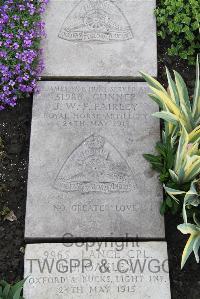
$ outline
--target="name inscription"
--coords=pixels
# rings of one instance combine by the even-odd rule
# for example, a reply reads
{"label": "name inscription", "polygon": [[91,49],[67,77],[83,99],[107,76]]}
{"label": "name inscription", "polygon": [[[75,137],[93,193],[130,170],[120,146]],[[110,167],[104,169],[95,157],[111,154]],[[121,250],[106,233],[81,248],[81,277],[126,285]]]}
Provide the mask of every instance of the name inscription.
{"label": "name inscription", "polygon": [[[48,119],[60,125],[70,128],[82,128],[90,126],[94,128],[102,128],[107,126],[127,128],[129,127],[130,123],[134,119],[141,117],[142,116],[134,113],[137,107],[135,88],[130,86],[128,87],[111,87],[97,86],[86,87],[75,86],[67,87],[56,86],[50,88],[46,91],[48,100],[45,107],[44,118],[48,120]],[[144,111],[144,116],[146,115]]]}

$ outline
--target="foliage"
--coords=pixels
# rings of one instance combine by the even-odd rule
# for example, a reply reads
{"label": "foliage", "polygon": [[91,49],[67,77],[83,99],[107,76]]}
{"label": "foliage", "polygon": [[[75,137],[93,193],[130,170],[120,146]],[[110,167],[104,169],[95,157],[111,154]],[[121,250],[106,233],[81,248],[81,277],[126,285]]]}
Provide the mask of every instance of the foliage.
{"label": "foliage", "polygon": [[[149,95],[153,101],[154,101],[159,105],[160,111],[153,114],[156,117],[158,117],[164,120],[164,129],[162,135],[162,146],[166,148],[161,156],[145,155],[146,158],[160,174],[160,181],[170,188],[179,190],[180,189],[186,191],[189,189],[190,183],[198,174],[200,171],[200,153],[198,149],[198,146],[200,138],[200,95],[199,72],[199,62],[197,57],[196,78],[194,91],[191,102],[186,85],[182,77],[176,72],[174,72],[174,76],[175,80],[174,81],[168,69],[166,69],[168,84],[168,88],[167,90],[156,80],[152,77],[142,72],[143,77],[147,81],[149,86],[153,93]],[[170,209],[173,214],[182,209],[179,205],[179,201],[174,199],[168,193],[161,206],[161,213],[163,214]],[[183,200],[183,193],[182,195],[182,202]]]}
{"label": "foliage", "polygon": [[200,222],[196,219],[200,217],[200,124],[200,90],[199,67],[199,62],[197,57],[196,72],[196,82],[193,97],[190,99],[186,85],[182,77],[176,72],[174,72],[175,81],[167,69],[168,87],[167,91],[157,80],[144,73],[141,73],[154,93],[149,95],[160,107],[160,111],[153,114],[155,116],[160,118],[164,121],[164,125],[162,137],[162,142],[156,143],[156,148],[158,155],[145,154],[144,157],[151,163],[152,167],[160,173],[159,178],[163,185],[166,195],[161,206],[161,213],[163,214],[169,210],[173,213],[180,211],[182,215],[184,223],[177,227],[184,234],[191,234],[183,252],[181,266],[182,268],[193,250],[198,263],[199,261],[198,252],[200,245]]}
{"label": "foliage", "polygon": [[[169,185],[174,186],[174,184],[171,178],[169,169],[171,169],[174,167],[175,159],[175,148],[174,144],[171,144],[171,142],[170,138],[165,138],[163,135],[162,141],[157,142],[155,148],[158,154],[159,155],[145,154],[143,155],[146,160],[151,164],[152,168],[158,172],[159,172],[159,179],[161,183]],[[166,197],[166,198],[162,203],[160,210],[161,214],[164,214],[169,208],[173,213],[177,213],[178,207],[177,201],[172,201],[170,197]]]}
{"label": "foliage", "polygon": [[189,140],[192,141],[196,139],[200,138],[200,87],[199,78],[200,74],[199,69],[199,62],[197,57],[196,77],[196,81],[194,91],[192,98],[193,99],[191,102],[188,92],[187,87],[183,79],[180,74],[174,71],[175,82],[172,78],[167,68],[166,70],[168,82],[168,90],[166,90],[160,83],[150,76],[142,72],[144,79],[148,82],[149,86],[154,93],[149,95],[160,107],[161,111],[154,113],[154,116],[161,118],[166,121],[165,124],[167,127],[166,134],[173,136],[177,130],[182,130],[183,125],[189,134],[190,132]]}
{"label": "foliage", "polygon": [[[176,200],[178,200],[177,197],[181,194],[185,194],[184,198],[182,215],[183,215],[184,224],[179,225],[178,228],[183,234],[190,234],[190,237],[187,242],[182,255],[181,268],[183,268],[188,258],[192,252],[193,251],[197,262],[199,263],[199,259],[198,252],[200,245],[200,223],[197,219],[200,215],[199,204],[200,206],[200,197],[199,188],[200,180],[195,180],[191,182],[191,183],[189,191],[186,192],[179,190],[172,189],[165,187],[166,192],[172,197]],[[194,224],[188,223],[188,218],[193,219]]]}
{"label": "foliage", "polygon": [[200,9],[199,0],[161,0],[159,6],[155,12],[157,20],[158,30],[158,36],[164,39],[169,36],[171,44],[168,50],[168,54],[172,56],[178,56],[184,60],[188,60],[189,64],[195,64],[195,57],[198,53],[200,46],[199,22],[200,18]]}
{"label": "foliage", "polygon": [[186,223],[179,225],[178,228],[183,234],[190,234],[190,236],[187,242],[182,255],[181,268],[183,268],[188,258],[192,252],[192,251],[194,252],[197,263],[199,263],[199,259],[198,252],[200,245],[200,224],[196,225],[188,223]]}
{"label": "foliage", "polygon": [[0,0],[0,110],[2,110],[9,106],[14,107],[18,98],[21,96],[26,95],[32,92],[36,89],[36,82],[43,68],[43,63],[39,46],[41,37],[45,35],[44,30],[44,22],[41,21],[41,13],[43,13],[48,0],[17,0],[19,1],[11,0]]}
{"label": "foliage", "polygon": [[0,280],[0,299],[23,299],[22,294],[21,296],[23,286],[25,281],[26,280],[23,280],[13,285],[8,284],[7,282],[2,280],[1,282]]}
{"label": "foliage", "polygon": [[193,143],[189,143],[189,136],[184,127],[183,126],[181,133],[177,150],[175,162],[174,169],[169,169],[169,171],[173,181],[179,185],[182,185],[186,183],[190,183],[194,179],[200,174],[200,151],[198,147],[199,147],[199,139],[195,140],[195,142]]}
{"label": "foliage", "polygon": [[169,169],[173,168],[174,162],[175,152],[173,147],[171,147],[171,144],[169,138],[166,140],[161,141],[163,142],[158,141],[155,148],[158,153],[158,155],[146,154],[144,154],[145,159],[151,163],[153,169],[159,172],[160,174],[159,178],[161,183],[166,183],[170,180],[170,176]]}

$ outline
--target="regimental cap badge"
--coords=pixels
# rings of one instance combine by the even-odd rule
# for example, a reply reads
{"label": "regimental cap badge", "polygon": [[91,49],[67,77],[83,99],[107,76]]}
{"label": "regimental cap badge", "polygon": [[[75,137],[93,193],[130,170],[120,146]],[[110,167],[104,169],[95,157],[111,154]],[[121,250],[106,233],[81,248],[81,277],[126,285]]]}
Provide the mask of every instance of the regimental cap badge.
{"label": "regimental cap badge", "polygon": [[97,192],[109,193],[116,192],[129,192],[135,188],[133,173],[127,163],[117,149],[112,145],[103,137],[99,135],[92,135],[84,140],[71,154],[64,163],[55,180],[54,185],[55,188],[65,192],[71,192],[78,191],[82,193]]}
{"label": "regimental cap badge", "polygon": [[129,40],[133,38],[133,34],[130,26],[125,16],[118,6],[114,3],[109,0],[82,0],[71,12],[66,19],[59,33],[59,37],[66,40],[71,41],[78,41],[82,42],[97,41],[105,43],[115,41],[122,41]]}

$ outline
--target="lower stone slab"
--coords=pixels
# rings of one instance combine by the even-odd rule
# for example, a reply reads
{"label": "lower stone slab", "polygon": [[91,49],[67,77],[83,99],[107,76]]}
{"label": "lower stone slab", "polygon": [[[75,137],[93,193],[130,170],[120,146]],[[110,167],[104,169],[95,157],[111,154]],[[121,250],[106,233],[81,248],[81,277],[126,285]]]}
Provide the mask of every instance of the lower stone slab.
{"label": "lower stone slab", "polygon": [[171,299],[170,290],[167,251],[166,242],[92,242],[88,243],[53,243],[35,244],[27,245],[25,257],[25,270],[24,277],[28,277],[24,289],[24,295],[25,299],[53,299],[57,298],[64,299],[84,299],[88,298],[103,299],[166,299]]}
{"label": "lower stone slab", "polygon": [[157,111],[157,106],[148,97],[149,90],[146,84],[142,82],[93,82],[61,81],[44,81],[39,83],[40,93],[34,96],[33,103],[27,198],[26,221],[25,237],[30,240],[41,239],[75,238],[149,238],[164,239],[164,221],[159,211],[163,195],[161,185],[158,181],[157,174],[143,157],[143,153],[152,153],[156,143],[160,138],[160,124],[158,119],[153,118],[151,114]]}

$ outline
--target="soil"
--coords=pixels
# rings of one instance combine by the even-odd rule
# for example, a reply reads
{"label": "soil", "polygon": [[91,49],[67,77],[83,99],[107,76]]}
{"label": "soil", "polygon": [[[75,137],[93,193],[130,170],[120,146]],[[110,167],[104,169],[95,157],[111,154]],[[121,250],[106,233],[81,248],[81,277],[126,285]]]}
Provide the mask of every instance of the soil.
{"label": "soil", "polygon": [[[32,98],[28,98],[18,102],[18,104],[16,108],[1,112],[0,117],[0,135],[4,141],[6,156],[0,164],[0,182],[4,182],[6,189],[0,197],[0,211],[6,206],[15,213],[17,220],[13,222],[5,221],[0,221],[0,279],[4,278],[10,282],[23,278],[24,240],[24,226],[27,178],[31,120]],[[180,216],[172,217],[167,214],[165,218],[166,226],[166,237],[168,245],[170,273],[171,283],[172,299],[196,299],[200,298],[200,266],[195,262],[194,257],[191,257],[182,271],[180,269],[181,254],[185,244],[187,237],[183,236],[175,227],[181,222]],[[186,63],[177,59],[169,57],[166,53],[167,44],[161,40],[158,40],[158,59],[159,73],[158,78],[165,85],[164,66],[166,65],[171,69],[175,69],[181,73],[191,88],[193,84],[195,76],[194,68],[189,68]]]}
{"label": "soil", "polygon": [[1,112],[0,117],[0,135],[3,140],[4,146],[5,156],[1,162],[0,160],[0,186],[3,182],[5,189],[0,196],[0,211],[2,211],[4,207],[8,207],[17,216],[17,221],[0,221],[0,280],[3,278],[10,282],[18,280],[23,277],[23,267],[24,235],[24,225],[25,211],[26,195],[27,177],[28,163],[29,145],[31,121],[32,99],[28,97],[27,99],[21,100],[15,108]]}

